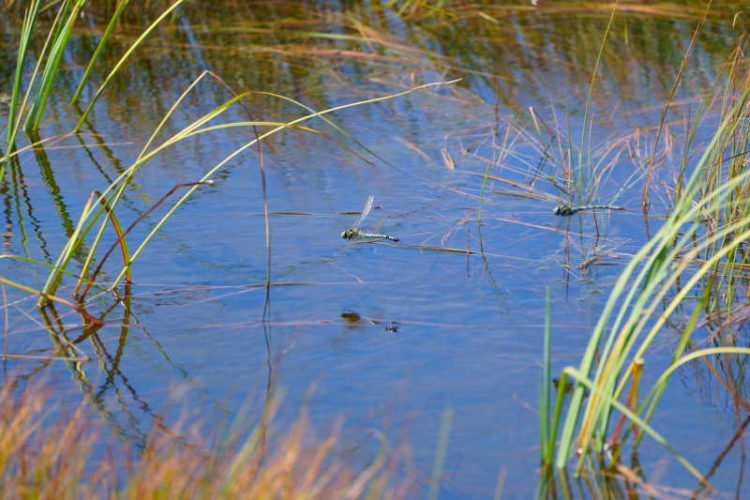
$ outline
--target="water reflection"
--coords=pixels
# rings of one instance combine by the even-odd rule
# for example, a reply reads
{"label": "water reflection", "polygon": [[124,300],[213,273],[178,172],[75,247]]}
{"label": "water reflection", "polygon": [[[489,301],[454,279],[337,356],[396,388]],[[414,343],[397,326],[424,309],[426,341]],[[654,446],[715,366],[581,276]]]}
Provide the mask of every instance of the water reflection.
{"label": "water reflection", "polygon": [[[162,228],[133,269],[132,283],[104,293],[118,269],[113,263],[121,236],[110,233],[86,280],[66,275],[59,294],[72,304],[55,303],[37,312],[25,293],[8,289],[2,305],[9,318],[3,361],[5,377],[19,367],[21,381],[49,372],[65,382],[61,390],[88,398],[117,433],[143,442],[150,426],[174,421],[178,412],[164,404],[163,393],[178,385],[187,403],[225,416],[234,414],[251,394],[257,395],[259,420],[267,424],[279,390],[296,406],[314,383],[320,388],[309,404],[314,422],[326,422],[344,413],[353,428],[380,427],[373,414],[408,432],[422,478],[431,472],[441,416],[447,406],[457,409],[447,455],[445,496],[486,498],[504,469],[510,496],[528,496],[537,470],[535,409],[545,286],[553,287],[556,365],[576,360],[615,275],[646,236],[645,223],[658,225],[673,196],[667,189],[652,196],[649,213],[642,213],[644,171],[652,167],[654,187],[674,178],[698,90],[713,84],[747,20],[722,9],[711,13],[697,38],[660,142],[655,129],[704,6],[693,1],[680,8],[623,3],[600,55],[611,6],[546,2],[543,9],[532,9],[528,2],[455,4],[438,13],[362,2],[277,2],[189,5],[175,14],[104,95],[86,125],[86,135],[64,137],[80,116],[80,108],[66,103],[96,40],[95,30],[74,38],[42,137],[61,137],[11,159],[3,192],[4,252],[53,264],[91,195],[121,175],[180,93],[208,66],[235,90],[276,91],[318,110],[430,81],[462,77],[458,84],[335,115],[334,123],[352,137],[341,137],[329,123],[311,122],[315,134],[294,130],[263,142],[264,193],[258,152],[231,161]],[[746,423],[734,418],[745,405],[717,403],[711,389],[716,369],[735,395],[742,394],[744,363],[724,359],[685,378],[685,389],[671,396],[669,413],[658,422],[673,431],[676,442],[698,446],[691,437],[700,429],[711,449],[700,459],[723,491],[745,469],[738,450]],[[172,188],[196,182],[221,158],[249,140],[246,133],[199,136],[151,161],[127,187],[119,213],[128,241],[142,241]],[[345,243],[338,237],[370,194],[389,210],[387,230],[404,241]],[[202,83],[174,113],[163,134],[178,130],[231,97],[226,85]],[[254,95],[242,109],[228,111],[228,120],[287,120],[300,115],[299,105],[267,95]],[[109,64],[152,15],[146,5],[128,12],[106,59]],[[29,261],[3,259],[3,276],[39,288],[48,270]],[[577,215],[561,222],[552,211],[562,203],[622,204],[628,211]],[[635,457],[609,486],[621,496],[640,489],[641,457]],[[559,479],[549,489],[552,498],[595,492],[593,483]],[[717,316],[708,323],[730,342],[745,338]],[[10,87],[11,59],[0,55],[0,92]],[[83,22],[93,26],[106,14],[107,4],[92,5]],[[85,268],[86,240],[72,255],[74,274]],[[676,467],[665,471],[664,483],[687,481]],[[11,22],[0,18],[2,37],[13,37]],[[647,471],[662,450],[647,448]],[[591,88],[591,112],[586,118],[583,108]],[[599,77],[591,87],[591,72],[599,65]]]}

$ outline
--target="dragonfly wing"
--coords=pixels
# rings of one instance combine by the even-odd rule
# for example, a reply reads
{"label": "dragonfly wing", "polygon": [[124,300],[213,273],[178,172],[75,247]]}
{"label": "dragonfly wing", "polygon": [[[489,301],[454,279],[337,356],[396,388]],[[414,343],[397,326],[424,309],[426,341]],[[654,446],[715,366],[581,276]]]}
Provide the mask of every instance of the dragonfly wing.
{"label": "dragonfly wing", "polygon": [[374,201],[374,196],[370,195],[367,200],[364,206],[360,215],[351,228],[358,229],[362,223],[369,214],[373,207]]}

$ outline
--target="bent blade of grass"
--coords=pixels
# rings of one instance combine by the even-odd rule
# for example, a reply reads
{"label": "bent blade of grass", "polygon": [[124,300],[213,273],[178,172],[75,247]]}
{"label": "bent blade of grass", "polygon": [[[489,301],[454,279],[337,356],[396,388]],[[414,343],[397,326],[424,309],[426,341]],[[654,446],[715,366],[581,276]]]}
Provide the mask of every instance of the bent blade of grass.
{"label": "bent blade of grass", "polygon": [[[228,101],[207,113],[149,152],[142,150],[135,162],[118,176],[104,191],[99,197],[103,199],[108,196],[107,202],[111,210],[114,210],[131,180],[138,170],[152,158],[162,151],[189,136],[199,127],[218,116],[236,102],[248,94],[244,93]],[[89,270],[97,248],[100,243],[107,225],[107,220],[103,220],[100,226],[82,267],[81,276],[85,275]],[[91,219],[86,226],[80,233],[81,238],[87,235],[103,212],[103,208],[99,207],[84,212],[81,217],[85,220]],[[159,125],[156,132],[152,134],[148,142],[150,143],[172,113],[176,110],[177,106],[195,85],[191,85],[180,97],[175,104],[171,107],[166,116]],[[59,284],[59,280],[48,280],[49,288],[45,287],[45,293],[52,293]],[[69,260],[73,247],[63,250],[67,254],[63,259],[65,266]],[[130,270],[128,259],[123,268],[127,274]],[[197,83],[208,72],[203,72],[193,83]],[[195,184],[207,183],[202,181]],[[117,281],[122,278],[121,274]]]}
{"label": "bent blade of grass", "polygon": [[210,75],[217,78],[212,72],[205,70],[193,80],[187,88],[180,94],[176,100],[167,111],[162,119],[147,140],[137,157],[138,161],[145,155],[153,141],[165,126],[169,119],[184,100],[192,91],[206,76]]}
{"label": "bent blade of grass", "polygon": [[[199,187],[200,183],[205,183],[230,161],[246,150],[268,137],[287,128],[291,128],[306,121],[341,110],[385,101],[400,97],[428,88],[452,84],[461,80],[459,79],[448,81],[433,82],[417,86],[400,92],[345,104],[308,114],[271,129],[233,151],[201,177],[198,184],[188,189],[156,224],[133,253],[128,266],[137,259],[148,243],[172,215],[192,194]],[[127,270],[123,269],[116,278],[114,283],[109,289],[113,289]],[[175,142],[180,140],[182,134],[176,134]]]}
{"label": "bent blade of grass", "polygon": [[[319,118],[333,128],[337,132],[347,139],[351,141],[372,156],[390,164],[387,160],[383,158],[360,141],[354,137],[328,117],[323,115]],[[295,99],[276,93],[264,91],[248,91],[253,94],[266,95],[295,104],[309,113],[315,113],[315,109]]]}
{"label": "bent blade of grass", "polygon": [[[129,249],[125,237],[130,228],[124,231],[116,214],[112,208],[97,190],[92,194],[96,196],[99,202],[103,207],[117,238],[114,245],[119,246],[124,264],[129,260]],[[82,271],[73,289],[73,294],[79,301],[83,301],[95,278],[109,255],[109,253],[105,253],[98,267],[91,276],[83,293],[79,296],[79,289],[86,274]],[[124,277],[129,284],[132,281],[130,272]],[[89,255],[95,253],[90,250]]]}
{"label": "bent blade of grass", "polygon": [[40,297],[40,300],[44,300],[47,302],[52,301],[60,303],[70,307],[76,310],[76,305],[66,299],[54,295],[46,294],[44,292],[0,276],[0,283],[8,285],[12,287]]}
{"label": "bent blade of grass", "polygon": [[[25,256],[20,255],[8,254],[1,254],[0,259],[6,259],[17,260],[22,261],[49,268],[54,269],[54,265],[44,261]],[[78,275],[69,271],[62,271],[72,277],[77,277]]]}
{"label": "bent blade of grass", "polygon": [[23,147],[19,148],[5,154],[5,156],[0,157],[0,164],[13,158],[19,156],[23,153],[34,149],[45,144],[57,142],[72,136],[73,133],[69,132],[58,136],[53,136],[39,139]]}
{"label": "bent blade of grass", "polygon": [[707,485],[707,481],[703,475],[681,454],[662,436],[647,423],[629,409],[628,407],[617,400],[610,398],[609,395],[601,393],[599,388],[589,379],[579,371],[572,367],[567,367],[563,370],[593,393],[599,393],[602,398],[606,399],[607,404],[611,405],[622,413],[667,450],[703,485]]}
{"label": "bent blade of grass", "polygon": [[[648,318],[653,317],[657,306],[672,287],[685,269],[696,260],[697,256],[710,247],[717,241],[723,240],[729,235],[734,235],[733,239],[725,244],[700,266],[686,282],[681,285],[678,292],[659,315],[647,334],[638,351],[634,354],[634,358],[642,357],[650,344],[667,319],[685,299],[689,293],[701,279],[725,257],[747,240],[750,239],[750,228],[737,235],[736,231],[746,227],[750,221],[750,217],[743,218],[713,234],[691,250],[682,258],[677,268],[662,285],[660,291],[655,294],[650,307],[643,311],[641,322],[636,328],[640,331],[644,328]],[[741,176],[735,180],[739,183],[744,183],[750,173]]]}
{"label": "bent blade of grass", "polygon": [[[246,144],[229,155],[206,174],[177,201],[146,237],[129,259],[108,290],[114,289],[126,273],[130,272],[130,266],[143,250],[145,246],[171,215],[196,190],[199,184],[204,183],[229,161],[259,141],[281,130],[298,127],[301,122],[346,108],[393,99],[429,87],[452,84],[461,79],[451,81],[427,83],[401,92],[346,104],[321,111],[314,112],[287,123],[281,124]],[[150,151],[142,150],[135,163],[118,176],[102,193],[101,198],[108,197],[109,206],[114,209],[133,175],[146,163],[158,153],[191,135],[203,125],[249,94],[245,92],[236,96],[195,121]],[[102,213],[102,208],[89,202],[84,209],[74,232],[56,262],[55,271],[49,276],[43,291],[47,294],[53,294],[62,279],[60,270],[64,270],[81,240],[91,229]],[[169,111],[147,143],[151,143],[155,136],[190,90],[206,75],[205,71],[195,81],[178,99]],[[91,261],[105,229],[107,221],[103,221],[84,263],[82,275],[90,268]]]}
{"label": "bent blade of grass", "polygon": [[[640,310],[640,323],[634,327],[635,334],[644,336],[641,345],[634,356],[634,360],[644,354],[667,319],[682,302],[693,287],[723,258],[730,254],[744,241],[750,238],[750,230],[738,235],[735,232],[747,226],[748,219],[743,219],[725,228],[710,238],[706,238],[703,242],[683,257],[676,269],[669,274],[667,280],[663,282],[661,289],[654,293],[650,307]],[[701,251],[712,248],[714,243],[728,236],[732,235],[733,239],[718,251],[714,250],[715,254],[699,268],[687,282],[681,284],[679,292],[658,316],[656,321],[649,332],[645,332],[646,321],[654,315],[657,305],[662,303],[664,297],[675,283],[681,273],[693,262]],[[613,351],[619,358],[617,365],[609,370],[607,387],[613,387],[616,381],[617,375],[622,368],[629,351],[635,343],[634,337],[620,353]],[[607,412],[606,408],[602,408],[599,434],[606,432],[604,416]],[[614,392],[615,396],[619,395],[627,382],[626,378],[621,378],[617,388]],[[652,414],[656,399],[654,395],[647,413],[647,419]],[[734,180],[741,183],[745,178],[739,178]],[[604,369],[610,368],[607,362]],[[655,393],[651,390],[649,396]]]}
{"label": "bent blade of grass", "polygon": [[[51,295],[55,293],[62,279],[63,275],[67,270],[67,266],[74,253],[80,244],[85,234],[84,230],[85,222],[89,215],[93,201],[94,194],[92,193],[87,200],[73,232],[64,246],[53,267],[53,271],[48,276],[42,291],[44,295]],[[47,303],[42,296],[37,303],[37,307],[43,307]]]}
{"label": "bent blade of grass", "polygon": [[[118,176],[104,191],[100,196],[103,199],[108,196],[107,202],[112,211],[116,208],[128,184],[137,171],[151,158],[173,143],[168,140],[153,151],[147,154],[147,149],[172,115],[190,92],[207,75],[212,73],[204,71],[191,82],[169,109],[155,129],[138,155],[135,162]],[[91,248],[82,267],[81,276],[85,276],[89,269],[106,227],[106,219],[101,225],[91,244]],[[234,101],[230,101],[208,113],[186,128],[197,127],[209,121],[222,112],[230,107]],[[84,236],[88,234],[97,220],[102,215],[103,205],[98,208],[96,213],[83,232]],[[91,214],[86,214],[87,219]]]}
{"label": "bent blade of grass", "polygon": [[[152,158],[165,149],[179,141],[179,133],[178,136],[170,138],[152,151],[148,152],[142,150],[134,163],[120,174],[102,193],[100,197],[107,200],[108,205],[114,210],[135,173]],[[89,210],[83,210],[81,220],[89,220],[85,228],[80,231],[80,238],[85,237],[90,231],[103,212],[103,205],[97,204]],[[81,276],[85,275],[88,271],[107,225],[105,219],[100,226],[82,267]],[[201,117],[183,130],[192,130],[209,121],[231,106],[237,99],[233,99]],[[167,114],[150,138],[147,144],[151,141],[187,94],[208,72],[204,72],[195,79],[193,84],[188,87],[169,110]],[[58,259],[61,269],[66,267],[72,253],[73,247],[66,246]],[[44,289],[45,293],[54,293],[60,281],[59,277],[49,277]]]}
{"label": "bent blade of grass", "polygon": [[726,346],[722,347],[707,348],[694,351],[682,357],[667,368],[657,380],[654,385],[657,386],[665,383],[668,378],[678,369],[682,366],[694,360],[704,357],[720,354],[733,354],[750,355],[750,348]]}
{"label": "bent blade of grass", "polygon": [[325,135],[324,133],[316,129],[302,125],[286,126],[286,122],[260,121],[247,121],[243,122],[234,122],[223,124],[207,126],[202,128],[196,129],[184,135],[181,139],[185,139],[209,132],[237,128],[265,127],[276,128],[280,127],[297,130],[317,135]]}
{"label": "bent blade of grass", "polygon": [[[684,284],[659,316],[647,335],[643,346],[636,352],[635,357],[642,357],[648,345],[658,331],[665,323],[667,319],[677,308],[687,296],[692,289],[719,261],[741,245],[745,241],[750,238],[750,228],[738,235],[732,240],[724,245],[702,264]],[[660,293],[656,294],[650,308],[645,310],[639,328],[644,328],[648,317],[652,316],[658,304],[675,283],[684,269],[694,261],[701,252],[727,236],[732,235],[738,230],[747,226],[750,221],[749,216],[716,232],[684,256],[677,270],[671,273],[668,280],[663,284]],[[749,176],[745,175],[743,181]]]}

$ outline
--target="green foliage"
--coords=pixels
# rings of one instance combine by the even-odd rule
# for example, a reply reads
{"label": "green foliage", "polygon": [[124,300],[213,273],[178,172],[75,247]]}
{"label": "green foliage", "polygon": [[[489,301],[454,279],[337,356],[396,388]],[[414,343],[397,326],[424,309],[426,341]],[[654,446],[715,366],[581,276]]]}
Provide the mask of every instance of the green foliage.
{"label": "green foliage", "polygon": [[[623,444],[611,435],[613,418],[618,413],[629,419],[637,436],[635,444],[640,443],[641,430],[667,448],[700,481],[705,483],[705,478],[648,423],[670,377],[678,367],[692,360],[723,354],[750,354],[750,349],[730,346],[684,353],[701,312],[710,300],[712,281],[732,276],[736,265],[728,257],[737,255],[738,248],[750,239],[750,220],[747,210],[738,210],[737,193],[750,181],[750,171],[726,166],[721,159],[728,152],[735,152],[733,145],[747,143],[747,107],[750,89],[745,88],[723,112],[722,120],[698,161],[666,221],[657,232],[632,258],[614,285],[578,368],[568,367],[563,372],[576,380],[575,389],[568,406],[555,461],[557,469],[565,468],[575,452],[579,456],[577,470],[581,471],[590,455],[604,457],[614,449],[616,453]],[[636,365],[649,365],[648,360],[655,339],[678,308],[691,300],[690,292],[702,284],[704,289],[675,349],[672,361],[641,401],[620,402],[629,383],[633,394],[637,393]],[[748,155],[734,153],[729,159],[735,161]]]}
{"label": "green foliage", "polygon": [[[9,107],[6,140],[5,156],[0,157],[0,180],[4,179],[6,166],[11,157],[17,153],[15,143],[22,126],[35,142],[55,82],[60,72],[60,63],[86,0],[64,0],[50,7],[57,10],[52,22],[48,27],[44,43],[38,54],[33,53],[32,41],[43,10],[41,0],[31,0],[25,10],[17,52],[16,65]],[[108,85],[132,54],[164,18],[181,4],[184,0],[177,0],[162,13],[141,35],[128,49],[113,68],[88,104],[82,115],[77,130],[84,123],[95,103]],[[113,29],[129,1],[125,0],[120,3],[111,17],[98,46],[91,58],[73,98],[76,103],[91,72]],[[30,60],[37,60],[32,73],[27,78],[25,69]]]}

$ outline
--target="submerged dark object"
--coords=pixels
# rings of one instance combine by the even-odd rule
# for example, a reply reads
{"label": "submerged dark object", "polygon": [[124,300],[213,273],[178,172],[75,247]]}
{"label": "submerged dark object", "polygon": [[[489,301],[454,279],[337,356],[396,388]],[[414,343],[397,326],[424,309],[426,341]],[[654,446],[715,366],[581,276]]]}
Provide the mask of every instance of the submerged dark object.
{"label": "submerged dark object", "polygon": [[581,206],[559,205],[554,210],[554,214],[558,216],[571,216],[582,211],[597,210],[626,210],[626,207],[607,205],[589,205]]}
{"label": "submerged dark object", "polygon": [[340,314],[340,317],[348,322],[353,323],[359,322],[362,318],[361,318],[360,314],[354,311],[345,311]]}
{"label": "submerged dark object", "polygon": [[348,326],[353,327],[358,325],[362,325],[363,320],[372,325],[379,326],[383,326],[384,330],[389,333],[398,333],[401,325],[399,321],[383,321],[371,318],[363,318],[358,312],[351,310],[346,310],[340,314],[340,317],[345,320]]}

